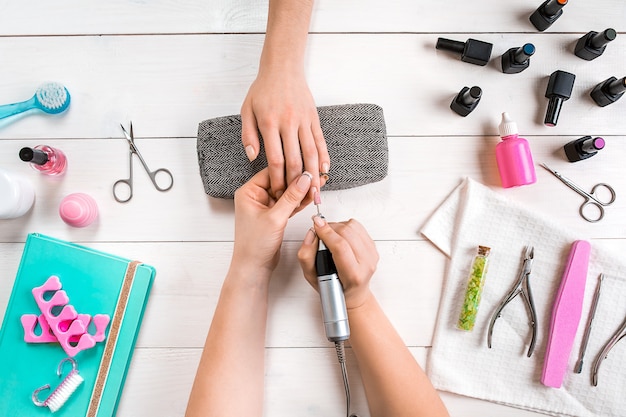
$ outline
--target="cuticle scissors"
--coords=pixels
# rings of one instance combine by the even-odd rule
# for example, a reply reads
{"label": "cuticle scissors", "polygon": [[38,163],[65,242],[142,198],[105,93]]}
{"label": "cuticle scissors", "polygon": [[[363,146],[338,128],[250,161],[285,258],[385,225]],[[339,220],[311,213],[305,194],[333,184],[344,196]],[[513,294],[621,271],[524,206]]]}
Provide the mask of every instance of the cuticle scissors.
{"label": "cuticle scissors", "polygon": [[[162,192],[167,191],[172,188],[174,180],[172,174],[168,169],[160,168],[154,171],[150,171],[144,159],[137,148],[134,141],[133,126],[131,121],[130,124],[130,134],[121,123],[120,125],[125,137],[129,145],[129,175],[128,179],[121,179],[116,181],[113,185],[113,195],[116,201],[123,203],[130,201],[133,195],[133,155],[136,154],[154,186],[157,190]],[[158,185],[156,177],[160,173],[162,173],[169,177],[169,185],[162,187]],[[117,191],[122,184],[128,188],[128,198],[120,198]]]}
{"label": "cuticle scissors", "polygon": [[517,295],[521,295],[530,317],[530,323],[532,335],[530,344],[527,355],[529,358],[533,353],[536,341],[536,329],[537,317],[533,299],[529,283],[529,277],[531,272],[534,255],[534,246],[526,246],[523,264],[520,273],[516,281],[510,290],[503,299],[494,312],[491,319],[488,330],[488,347],[491,348],[493,331],[496,320],[500,317],[503,310],[509,302],[513,300]]}
{"label": "cuticle scissors", "polygon": [[[555,176],[562,182],[577,193],[586,199],[580,207],[579,212],[582,218],[589,222],[595,223],[601,220],[604,216],[604,207],[611,205],[615,201],[616,195],[615,190],[609,185],[605,183],[598,183],[592,187],[590,194],[588,193],[570,180],[562,175],[558,172],[550,168],[545,164],[540,164],[540,165]],[[598,188],[604,188],[610,193],[611,197],[609,201],[602,201],[595,195]],[[595,206],[599,212],[598,218],[588,217],[584,212],[585,207],[590,206]]]}

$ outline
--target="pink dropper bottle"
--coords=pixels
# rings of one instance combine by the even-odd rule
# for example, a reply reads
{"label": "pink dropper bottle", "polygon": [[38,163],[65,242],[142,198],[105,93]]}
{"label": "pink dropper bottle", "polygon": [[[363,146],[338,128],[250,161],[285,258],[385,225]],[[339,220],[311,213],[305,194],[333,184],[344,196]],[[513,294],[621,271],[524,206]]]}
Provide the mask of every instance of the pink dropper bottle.
{"label": "pink dropper bottle", "polygon": [[502,141],[497,144],[496,149],[496,159],[501,179],[502,187],[507,188],[535,183],[536,181],[536,175],[533,160],[527,139],[518,136],[518,131],[517,124],[509,118],[508,113],[504,112],[502,115],[502,120],[499,129]]}

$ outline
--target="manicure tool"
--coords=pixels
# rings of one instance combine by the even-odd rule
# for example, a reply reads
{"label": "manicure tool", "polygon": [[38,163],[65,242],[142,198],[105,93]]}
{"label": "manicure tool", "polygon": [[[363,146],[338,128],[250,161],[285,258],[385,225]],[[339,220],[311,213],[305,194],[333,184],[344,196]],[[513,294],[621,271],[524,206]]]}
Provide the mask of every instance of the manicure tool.
{"label": "manicure tool", "polygon": [[[344,342],[350,338],[350,331],[348,317],[343,288],[338,276],[336,267],[331,253],[320,238],[319,239],[315,262],[323,318],[326,336],[329,341],[334,343],[339,363],[341,367],[346,397],[346,416],[350,416],[350,392],[346,364]],[[323,217],[320,210],[321,200],[319,192],[315,190],[314,195],[314,201],[317,211],[316,216]]]}
{"label": "manicure tool", "polygon": [[[348,339],[350,335],[347,312],[343,290],[332,255],[321,239],[319,239],[318,247],[315,262],[324,323],[327,339],[332,342],[342,342]],[[321,200],[319,196],[319,192],[315,192],[314,200],[317,210],[317,216],[323,217],[320,211]]]}
{"label": "manicure tool", "polygon": [[[586,192],[576,184],[562,175],[558,172],[550,168],[545,164],[542,163],[541,166],[550,172],[566,185],[586,199],[580,207],[579,212],[582,218],[589,222],[599,222],[604,216],[604,206],[610,206],[615,200],[616,194],[613,188],[609,185],[605,183],[599,183],[593,186],[590,193]],[[596,195],[596,191],[601,188],[606,189],[610,193],[611,197],[608,201],[601,201]],[[584,211],[586,206],[593,206],[597,208],[599,212],[598,218],[588,217]]]}
{"label": "manicure tool", "polygon": [[[121,179],[115,182],[113,186],[113,194],[116,201],[123,203],[130,201],[133,195],[133,155],[136,154],[154,186],[157,190],[162,192],[167,191],[172,188],[174,180],[173,181],[173,176],[169,170],[164,168],[160,168],[154,171],[150,171],[144,159],[137,148],[134,141],[133,127],[131,121],[130,126],[130,135],[122,124],[120,124],[125,137],[129,145],[129,177],[126,179]],[[165,174],[169,179],[168,185],[164,187],[158,185],[156,178],[159,173]],[[118,189],[120,185],[124,185],[128,190],[128,196],[125,198],[119,196]]]}
{"label": "manicure tool", "polygon": [[600,274],[596,289],[594,295],[589,315],[589,319],[587,324],[581,345],[581,348],[578,360],[574,370],[575,373],[581,373],[583,366],[583,361],[586,350],[588,343],[593,321],[597,307],[598,301],[600,296],[601,288],[602,283],[604,279],[604,274]]}
{"label": "manicure tool", "polygon": [[591,247],[588,241],[578,240],[572,244],[564,272],[554,301],[541,379],[542,384],[549,387],[560,388],[562,384],[567,370],[568,362],[581,318]]}
{"label": "manicure tool", "polygon": [[592,385],[597,387],[598,381],[598,375],[599,369],[601,365],[604,360],[608,355],[611,349],[621,340],[626,337],[626,320],[625,318],[620,327],[609,340],[604,346],[599,354],[596,358],[593,364],[592,369]]}
{"label": "manicure tool", "polygon": [[496,320],[501,317],[501,313],[508,303],[514,299],[517,295],[521,294],[521,297],[525,304],[530,318],[530,323],[532,334],[531,340],[527,355],[529,358],[532,354],[535,346],[536,338],[536,326],[537,320],[535,307],[529,283],[529,277],[531,272],[534,255],[534,248],[528,245],[526,248],[522,267],[518,278],[511,289],[504,298],[494,312],[491,319],[488,330],[488,347],[491,348],[493,330]]}

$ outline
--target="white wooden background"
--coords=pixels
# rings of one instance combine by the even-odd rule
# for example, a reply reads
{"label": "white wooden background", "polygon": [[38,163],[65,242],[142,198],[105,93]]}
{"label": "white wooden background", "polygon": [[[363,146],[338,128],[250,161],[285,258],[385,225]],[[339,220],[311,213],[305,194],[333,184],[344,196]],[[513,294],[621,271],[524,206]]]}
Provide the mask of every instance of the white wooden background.
{"label": "white wooden background", "polygon": [[[141,260],[156,266],[157,276],[120,405],[118,416],[182,416],[232,247],[233,203],[205,197],[198,171],[195,147],[197,124],[203,119],[237,113],[257,70],[267,12],[266,0],[190,0],[32,1],[28,3],[0,0],[0,104],[27,100],[43,81],[62,81],[73,95],[70,110],[60,117],[34,115],[0,126],[0,167],[27,175],[36,184],[37,198],[33,211],[17,220],[0,220],[0,319],[4,313],[27,233],[39,232]],[[390,175],[382,182],[351,190],[323,193],[325,216],[334,221],[354,217],[366,225],[381,252],[380,266],[372,285],[385,310],[420,363],[426,365],[447,259],[418,233],[422,224],[464,176],[469,176],[579,232],[582,237],[607,240],[617,250],[626,249],[626,179],[623,168],[626,157],[626,99],[601,109],[589,97],[590,90],[605,78],[626,76],[626,2],[622,0],[573,1],[565,7],[563,16],[546,32],[538,33],[527,19],[542,1],[453,0],[428,2],[411,0],[319,0],[315,6],[306,61],[310,87],[318,105],[370,102],[383,106],[389,135]],[[341,416],[345,405],[334,349],[324,338],[316,293],[302,280],[295,253],[310,223],[312,208],[294,217],[288,226],[281,262],[273,282],[267,342],[266,416]],[[578,216],[579,197],[540,168],[536,185],[505,190],[500,187],[494,155],[499,120],[502,111],[509,112],[531,144],[535,162],[545,162],[588,189],[597,182],[611,183],[619,196],[599,224],[589,224]],[[110,190],[114,181],[127,175],[127,147],[118,125],[133,120],[138,145],[152,168],[168,167],[176,177],[173,190],[159,194],[136,164],[135,195],[130,204],[115,203]],[[20,147],[48,144],[66,151],[70,171],[58,181],[39,175],[16,157]],[[97,224],[80,230],[66,226],[56,214],[61,197],[72,192],[87,192],[98,201],[101,216]],[[543,98],[549,75],[558,68],[577,75],[572,98],[564,104],[557,128],[542,125],[548,99]],[[438,36],[464,41],[470,37],[494,43],[492,61],[485,67],[474,66],[434,47]],[[531,416],[536,414],[442,392],[452,416]],[[613,26],[619,35],[596,61],[585,62],[572,54],[576,40],[591,30],[599,31]],[[566,161],[561,146],[584,135],[604,136],[608,147],[590,160],[572,164]],[[502,74],[498,66],[501,53],[530,41],[538,48],[529,69],[517,75]],[[476,110],[464,119],[447,106],[464,85],[480,85],[484,96]],[[349,354],[354,410],[361,416],[369,416],[353,357]]]}

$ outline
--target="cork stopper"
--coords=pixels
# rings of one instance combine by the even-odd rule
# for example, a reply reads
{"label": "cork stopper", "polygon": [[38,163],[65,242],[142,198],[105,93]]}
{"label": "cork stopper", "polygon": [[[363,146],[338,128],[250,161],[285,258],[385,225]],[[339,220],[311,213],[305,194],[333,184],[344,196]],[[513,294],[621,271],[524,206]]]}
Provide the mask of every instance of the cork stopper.
{"label": "cork stopper", "polygon": [[482,246],[478,246],[478,255],[484,256],[488,256],[490,252],[490,247]]}

